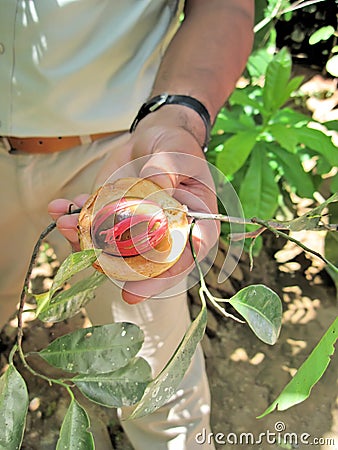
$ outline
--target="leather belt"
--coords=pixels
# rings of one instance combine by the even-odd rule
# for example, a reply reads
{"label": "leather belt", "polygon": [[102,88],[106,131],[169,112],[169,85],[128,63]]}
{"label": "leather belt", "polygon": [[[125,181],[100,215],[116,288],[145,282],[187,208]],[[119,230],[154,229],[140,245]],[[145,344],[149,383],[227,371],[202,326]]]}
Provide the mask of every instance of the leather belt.
{"label": "leather belt", "polygon": [[108,137],[113,137],[124,132],[122,131],[117,131],[113,132],[108,132],[82,136],[73,136],[51,137],[1,137],[9,151],[19,151],[27,153],[36,154],[54,153],[64,151],[80,145],[89,143]]}

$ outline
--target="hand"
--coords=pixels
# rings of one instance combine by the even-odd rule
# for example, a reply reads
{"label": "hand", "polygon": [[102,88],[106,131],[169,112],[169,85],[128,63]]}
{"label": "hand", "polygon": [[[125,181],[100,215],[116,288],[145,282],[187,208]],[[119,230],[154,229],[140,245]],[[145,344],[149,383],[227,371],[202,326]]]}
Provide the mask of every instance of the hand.
{"label": "hand", "polygon": [[[150,179],[158,184],[191,210],[212,213],[217,213],[217,200],[211,175],[206,161],[197,138],[190,132],[177,123],[177,114],[174,114],[174,106],[168,106],[166,113],[158,111],[144,118],[139,124],[134,133],[125,140],[118,153],[114,152],[110,160],[108,160],[96,180],[98,185],[103,184],[113,173],[113,179],[129,176],[136,176]],[[158,277],[138,282],[125,282],[122,295],[125,301],[131,304],[137,303],[145,299],[157,295],[175,285],[190,272],[194,266],[191,250],[188,245],[177,263],[167,271]],[[75,250],[79,250],[76,227],[78,218],[74,215],[63,215],[68,211],[70,203],[74,203],[74,208],[82,206],[88,196],[82,195],[72,201],[60,199],[51,202],[49,206],[49,212],[57,224],[59,230],[70,242]],[[198,222],[194,228],[193,235],[193,244],[199,259],[203,258],[217,241],[220,227],[216,221],[203,220]],[[202,140],[204,130],[202,125]]]}

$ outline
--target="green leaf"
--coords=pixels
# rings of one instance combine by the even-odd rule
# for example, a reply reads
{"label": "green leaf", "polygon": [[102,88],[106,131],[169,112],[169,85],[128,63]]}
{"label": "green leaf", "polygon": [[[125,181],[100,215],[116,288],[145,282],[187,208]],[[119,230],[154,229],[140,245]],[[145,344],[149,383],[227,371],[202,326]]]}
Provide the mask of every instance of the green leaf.
{"label": "green leaf", "polygon": [[282,316],[282,303],[278,295],[269,288],[263,285],[252,285],[242,289],[233,296],[228,301],[244,318],[257,337],[267,344],[272,345],[276,342],[280,332]]}
{"label": "green leaf", "polygon": [[143,343],[144,337],[142,330],[135,324],[124,322],[110,324],[80,329],[56,339],[40,352],[37,353],[51,365],[67,371],[73,373],[93,374],[111,372],[125,366],[137,353],[140,349]]}
{"label": "green leaf", "polygon": [[108,373],[86,374],[81,374],[73,378],[72,380],[85,396],[94,402],[107,407],[114,407],[131,406],[138,402],[141,398],[147,385],[148,385],[151,379],[151,369],[148,363],[143,358],[137,357],[130,361],[127,365],[113,372]]}
{"label": "green leaf", "polygon": [[299,196],[308,198],[312,198],[315,190],[311,175],[305,172],[298,155],[287,152],[281,149],[276,146],[274,146],[272,150],[275,156],[276,156],[276,160],[282,170],[282,174],[292,189],[296,191]]}
{"label": "green leaf", "polygon": [[[327,233],[325,237],[325,251],[324,253],[326,258],[338,267],[338,233]],[[335,285],[336,289],[336,295],[338,301],[338,275],[337,271],[335,271],[329,266],[325,266],[325,270],[327,271]]]}
{"label": "green leaf", "polygon": [[331,178],[330,185],[330,189],[332,193],[338,192],[338,173],[337,173]]}
{"label": "green leaf", "polygon": [[248,95],[252,92],[246,88],[238,88],[233,91],[233,92],[230,98],[229,99],[229,103],[232,105],[250,106],[254,109],[258,110],[259,112],[263,112],[264,108],[263,105],[256,100],[252,98]]}
{"label": "green leaf", "polygon": [[312,209],[306,213],[301,216],[294,219],[290,221],[281,222],[291,231],[314,230],[317,228],[322,216],[322,211],[331,203],[338,201],[338,193],[335,193],[317,207]]}
{"label": "green leaf", "polygon": [[328,73],[333,76],[336,77],[338,77],[338,55],[335,55],[328,59],[328,60],[325,67]]}
{"label": "green leaf", "polygon": [[322,131],[307,127],[294,128],[294,129],[298,136],[299,142],[303,144],[310,149],[316,151],[320,155],[324,156],[329,162],[332,166],[338,166],[338,150],[332,141],[331,137],[322,132]]}
{"label": "green leaf", "polygon": [[200,312],[196,318],[191,324],[174,354],[166,366],[160,373],[148,386],[140,402],[136,407],[131,415],[128,419],[135,419],[153,412],[167,402],[176,391],[188,368],[197,346],[204,334],[207,320],[207,310],[204,302]]}
{"label": "green leaf", "polygon": [[311,35],[309,39],[309,43],[310,45],[314,45],[321,41],[325,41],[329,39],[330,37],[334,35],[335,31],[334,26],[333,28],[330,24],[329,26],[325,26],[318,29]]}
{"label": "green leaf", "polygon": [[327,129],[337,131],[338,133],[338,121],[336,120],[333,120],[325,122],[323,124]]}
{"label": "green leaf", "polygon": [[252,52],[248,60],[247,65],[247,69],[251,77],[258,78],[265,74],[268,64],[272,60],[272,55],[268,52],[266,48],[258,49]]}
{"label": "green leaf", "polygon": [[259,132],[254,130],[240,132],[230,138],[225,142],[223,150],[217,154],[216,162],[216,166],[223,172],[225,176],[230,176],[240,169],[247,159],[253,148],[256,142]]}
{"label": "green leaf", "polygon": [[99,250],[93,249],[89,249],[70,254],[63,262],[59,268],[54,278],[52,286],[50,290],[50,298],[54,295],[56,291],[62,288],[66,281],[70,279],[74,275],[79,272],[91,266],[92,264],[97,258]]}
{"label": "green leaf", "polygon": [[283,390],[277,398],[258,418],[262,418],[276,409],[280,411],[283,411],[303,401],[308,398],[313,387],[317,383],[324,373],[330,362],[330,358],[334,352],[334,346],[337,339],[338,331],[338,319],[337,317],[333,323],[326,332],[318,344],[298,370],[296,374]]}
{"label": "green leaf", "polygon": [[271,113],[277,111],[285,102],[288,97],[286,94],[288,83],[291,73],[292,61],[291,56],[287,49],[284,48],[279,51],[268,65],[266,72],[264,88],[263,89],[263,101],[265,109]]}
{"label": "green leaf", "polygon": [[90,424],[88,416],[86,412],[78,403],[74,398],[69,407],[61,427],[60,434],[57,444],[56,450],[68,450],[72,449],[83,450],[94,450],[95,448],[94,441],[92,433],[88,431]]}
{"label": "green leaf", "polygon": [[[331,171],[332,167],[332,165],[328,162],[326,158],[322,157],[318,157],[320,158],[317,158],[315,166],[312,170],[314,181],[319,178],[319,183],[321,184],[323,180],[323,179],[322,175],[326,175],[327,174]],[[310,151],[305,151],[309,154],[306,156],[310,158],[314,158]],[[334,192],[336,191],[331,191]]]}
{"label": "green leaf", "polygon": [[293,78],[288,82],[288,83],[285,89],[284,94],[284,99],[280,100],[282,101],[281,106],[288,100],[292,93],[298,89],[302,83],[304,79],[304,76],[298,76]]}
{"label": "green leaf", "polygon": [[7,450],[15,450],[20,449],[24,432],[29,400],[28,395],[27,388],[24,380],[12,363],[11,363],[5,372],[1,377],[0,382],[0,449]]}
{"label": "green leaf", "polygon": [[38,313],[38,317],[41,321],[48,322],[59,322],[74,316],[91,300],[95,297],[94,290],[108,278],[105,275],[95,271],[92,275],[78,282],[68,289],[61,292],[48,301],[44,300],[41,304]]}
{"label": "green leaf", "polygon": [[285,149],[291,153],[295,153],[296,151],[299,140],[297,132],[295,132],[293,127],[282,125],[284,124],[276,123],[270,125],[268,130],[278,143],[281,147]]}
{"label": "green leaf", "polygon": [[221,132],[224,133],[231,133],[231,134],[247,130],[249,127],[241,122],[239,116],[232,113],[224,109],[217,115],[215,123],[212,129],[212,135],[217,134]]}
{"label": "green leaf", "polygon": [[304,126],[309,123],[311,118],[308,116],[292,109],[287,107],[286,107],[277,111],[275,115],[272,117],[271,122],[277,124],[283,125],[287,127],[294,126]]}
{"label": "green leaf", "polygon": [[256,145],[250,157],[249,166],[244,178],[240,186],[239,196],[244,210],[245,217],[251,217],[255,216],[265,219],[273,216],[278,206],[278,201],[279,189],[275,179],[274,172],[270,166],[264,149]]}

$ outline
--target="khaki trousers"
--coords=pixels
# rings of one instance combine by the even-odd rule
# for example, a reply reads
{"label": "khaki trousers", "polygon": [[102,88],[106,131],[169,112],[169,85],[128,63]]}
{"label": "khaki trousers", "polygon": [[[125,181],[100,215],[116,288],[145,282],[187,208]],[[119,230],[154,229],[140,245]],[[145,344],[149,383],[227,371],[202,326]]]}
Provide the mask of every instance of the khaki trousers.
{"label": "khaki trousers", "polygon": [[[82,193],[91,193],[95,187],[95,176],[110,155],[115,154],[119,165],[125,156],[118,153],[121,145],[127,138],[127,134],[114,138],[108,138],[58,153],[44,155],[10,154],[0,144],[0,185],[1,189],[0,208],[1,213],[0,226],[1,251],[0,256],[0,328],[4,325],[15,309],[34,244],[41,232],[51,221],[47,213],[47,203],[56,198],[73,198]],[[196,443],[195,436],[204,429],[209,431],[210,396],[201,348],[199,347],[178,391],[168,403],[152,414],[141,419],[122,421],[122,425],[135,450],[190,450],[202,448]],[[155,375],[163,368],[180,341],[190,321],[184,286],[176,294],[166,298],[150,299],[138,305],[128,305],[121,299],[120,290],[113,282],[108,281],[98,290],[96,298],[88,306],[88,312],[94,324],[101,324],[116,321],[131,321],[141,327],[145,334],[145,342],[140,354],[146,358],[151,365]],[[70,253],[70,246],[57,230],[48,237],[60,261]],[[213,449],[215,447],[203,445],[203,448]]]}

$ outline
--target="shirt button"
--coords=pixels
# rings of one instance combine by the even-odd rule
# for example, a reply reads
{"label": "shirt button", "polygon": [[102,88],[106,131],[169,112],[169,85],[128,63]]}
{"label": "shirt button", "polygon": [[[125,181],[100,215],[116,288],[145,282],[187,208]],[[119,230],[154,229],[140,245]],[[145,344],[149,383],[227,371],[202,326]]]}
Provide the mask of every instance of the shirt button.
{"label": "shirt button", "polygon": [[4,44],[0,43],[0,54],[2,54],[6,51],[5,50]]}

